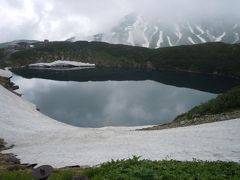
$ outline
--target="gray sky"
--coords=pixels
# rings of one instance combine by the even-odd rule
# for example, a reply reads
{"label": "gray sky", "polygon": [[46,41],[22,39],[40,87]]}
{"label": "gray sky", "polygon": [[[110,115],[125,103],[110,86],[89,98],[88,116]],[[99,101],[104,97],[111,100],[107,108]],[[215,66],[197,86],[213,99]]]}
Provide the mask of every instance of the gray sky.
{"label": "gray sky", "polygon": [[201,18],[224,17],[231,18],[240,17],[240,0],[0,0],[0,42],[9,41],[17,39],[36,39],[41,40],[45,39],[56,40],[62,40],[76,35],[80,39],[82,39],[93,34],[105,31],[109,29],[117,23],[123,16],[133,12],[141,14],[144,16],[157,17],[163,19],[168,19],[172,21],[177,20],[183,20],[191,18]]}

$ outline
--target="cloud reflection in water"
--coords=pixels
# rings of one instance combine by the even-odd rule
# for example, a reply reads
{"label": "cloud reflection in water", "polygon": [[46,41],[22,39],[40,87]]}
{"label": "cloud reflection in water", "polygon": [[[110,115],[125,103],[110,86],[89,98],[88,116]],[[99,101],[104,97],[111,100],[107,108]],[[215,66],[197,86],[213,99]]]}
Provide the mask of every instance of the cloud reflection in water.
{"label": "cloud reflection in water", "polygon": [[23,94],[23,97],[34,103],[39,107],[41,112],[59,121],[77,126],[86,127],[120,126],[132,126],[151,125],[169,122],[176,116],[186,111],[195,105],[206,101],[216,96],[215,94],[208,93],[186,88],[181,88],[162,84],[158,82],[148,80],[144,81],[118,81],[88,82],[56,81],[32,78],[34,79],[28,79],[18,76],[14,76],[13,81],[20,86],[20,90],[18,92]]}

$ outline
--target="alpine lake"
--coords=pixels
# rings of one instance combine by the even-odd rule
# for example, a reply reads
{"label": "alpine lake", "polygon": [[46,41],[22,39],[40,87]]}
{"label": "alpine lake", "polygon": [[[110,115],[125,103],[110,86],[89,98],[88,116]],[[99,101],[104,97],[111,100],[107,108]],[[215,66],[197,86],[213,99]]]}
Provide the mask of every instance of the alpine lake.
{"label": "alpine lake", "polygon": [[28,68],[20,68],[13,70],[14,74],[11,80],[20,87],[17,92],[21,94],[23,98],[35,104],[38,109],[44,114],[54,119],[74,126],[95,128],[111,126],[136,126],[155,125],[170,122],[177,116],[187,111],[193,107],[209,100],[239,84],[239,80],[224,77],[178,72],[170,72],[151,70],[129,69],[95,68],[52,69]]}

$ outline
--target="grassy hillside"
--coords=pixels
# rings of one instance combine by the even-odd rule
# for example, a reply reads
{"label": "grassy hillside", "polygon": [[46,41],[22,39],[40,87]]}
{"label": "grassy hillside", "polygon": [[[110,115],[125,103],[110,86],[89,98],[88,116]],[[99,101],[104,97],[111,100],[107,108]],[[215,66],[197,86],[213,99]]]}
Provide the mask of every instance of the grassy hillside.
{"label": "grassy hillside", "polygon": [[196,45],[186,46],[170,47],[166,48],[152,49],[122,45],[116,45],[100,42],[93,42],[79,41],[74,43],[68,42],[53,42],[43,45],[38,45],[34,48],[14,53],[9,57],[0,59],[0,63],[3,66],[15,66],[26,65],[30,63],[41,62],[47,62],[60,59],[88,62],[92,62],[99,66],[110,67],[120,67],[143,68],[150,68],[166,70],[171,70],[207,73],[212,73],[216,74],[240,76],[240,44],[235,44],[233,45],[221,43],[209,43]]}
{"label": "grassy hillside", "polygon": [[[49,179],[52,180],[70,180],[73,176],[80,175],[84,175],[88,177],[93,180],[115,180],[120,179],[125,180],[130,179],[134,180],[159,179],[159,180],[164,179],[202,179],[240,179],[240,166],[238,163],[228,162],[207,162],[203,161],[183,162],[171,160],[169,161],[160,161],[140,160],[135,156],[134,158],[126,160],[121,160],[109,162],[97,167],[85,169],[76,168],[74,169],[69,169],[55,170]],[[0,179],[4,179],[12,180],[10,179],[26,180],[31,179],[31,171],[27,170],[23,171],[8,171],[0,172]]]}
{"label": "grassy hillside", "polygon": [[212,115],[222,113],[226,113],[237,110],[240,110],[240,88],[239,86],[230,90],[225,93],[220,95],[215,98],[210,100],[207,102],[200,105],[196,106],[192,109],[186,113],[179,116],[173,121],[177,122],[181,122],[180,121],[192,119],[196,117],[200,117],[204,115]]}

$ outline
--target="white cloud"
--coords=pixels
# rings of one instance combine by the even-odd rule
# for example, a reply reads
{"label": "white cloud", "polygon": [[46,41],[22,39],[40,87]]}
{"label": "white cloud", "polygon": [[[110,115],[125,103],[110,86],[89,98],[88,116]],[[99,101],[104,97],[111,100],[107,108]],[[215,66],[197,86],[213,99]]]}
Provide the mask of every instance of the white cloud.
{"label": "white cloud", "polygon": [[16,39],[43,39],[47,38],[51,40],[62,40],[74,36],[81,38],[100,32],[104,31],[112,27],[120,18],[129,13],[136,12],[149,16],[155,16],[162,19],[169,20],[176,20],[190,18],[206,18],[218,16],[235,17],[239,17],[238,7],[240,7],[240,0],[166,0],[100,0],[102,1],[94,0],[41,0],[0,0],[0,17],[1,21],[0,26],[0,42],[4,41],[8,41]]}

